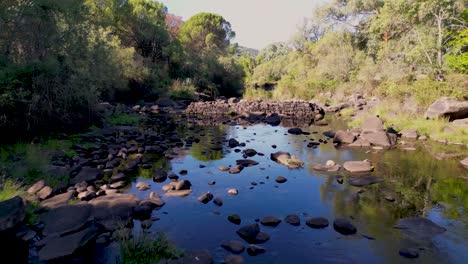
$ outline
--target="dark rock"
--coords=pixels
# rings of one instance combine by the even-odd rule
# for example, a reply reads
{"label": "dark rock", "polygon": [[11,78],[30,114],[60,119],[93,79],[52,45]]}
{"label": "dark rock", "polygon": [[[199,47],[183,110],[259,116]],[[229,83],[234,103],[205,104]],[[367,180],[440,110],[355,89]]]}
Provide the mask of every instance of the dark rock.
{"label": "dark rock", "polygon": [[256,241],[257,236],[260,232],[260,228],[258,224],[250,224],[252,225],[247,225],[242,227],[236,231],[236,232],[239,236],[245,240],[250,243],[255,243]]}
{"label": "dark rock", "polygon": [[245,248],[242,242],[235,240],[232,240],[228,241],[224,241],[221,245],[222,248],[230,252],[236,254],[238,254],[242,253],[245,249]]}
{"label": "dark rock", "polygon": [[178,173],[181,175],[187,175],[188,173],[188,171],[186,170],[182,170]]}
{"label": "dark rock", "polygon": [[221,198],[218,197],[214,199],[213,202],[214,204],[218,206],[222,206],[223,204],[223,202]]}
{"label": "dark rock", "polygon": [[300,220],[299,216],[295,215],[289,215],[285,218],[285,222],[291,225],[295,226],[299,226],[300,224]]}
{"label": "dark rock", "polygon": [[339,233],[345,235],[351,235],[356,233],[357,231],[357,229],[347,220],[343,218],[338,218],[334,220],[333,225],[334,229]]}
{"label": "dark rock", "polygon": [[83,167],[79,173],[73,178],[72,178],[70,183],[73,185],[81,182],[85,181],[89,183],[101,179],[103,175],[103,171],[95,168],[87,167]]}
{"label": "dark rock", "polygon": [[402,230],[414,236],[421,238],[430,238],[437,235],[445,232],[446,230],[445,228],[438,225],[428,219],[420,217],[409,217],[400,219],[394,227]]}
{"label": "dark rock", "polygon": [[239,144],[239,143],[236,139],[232,138],[230,140],[229,138],[228,144],[230,148],[234,148],[240,145]]}
{"label": "dark rock", "polygon": [[256,155],[257,153],[257,151],[253,149],[246,149],[242,152],[249,157],[252,157]]}
{"label": "dark rock", "polygon": [[168,174],[167,176],[167,172],[161,169],[156,169],[153,175],[153,181],[158,182],[162,182],[166,181]]}
{"label": "dark rock", "polygon": [[227,264],[244,264],[244,258],[240,255],[227,255],[224,260],[224,263]]}
{"label": "dark rock", "polygon": [[264,253],[267,251],[262,247],[260,247],[256,245],[250,245],[247,249],[247,253],[251,256],[256,256]]}
{"label": "dark rock", "polygon": [[272,126],[276,126],[280,125],[281,121],[281,119],[279,115],[274,113],[269,116],[265,118],[265,122],[270,125]]}
{"label": "dark rock", "polygon": [[353,186],[360,187],[362,187],[370,185],[377,183],[383,182],[385,180],[382,178],[370,176],[351,176],[349,179],[349,184]]}
{"label": "dark rock", "polygon": [[316,229],[328,227],[329,223],[329,222],[326,218],[320,217],[314,217],[316,218],[311,218],[306,221],[306,225],[312,228],[316,228]]}
{"label": "dark rock", "polygon": [[419,256],[419,251],[417,249],[409,248],[403,248],[399,250],[399,255],[400,255],[406,258],[418,258]]}
{"label": "dark rock", "polygon": [[132,220],[134,209],[139,205],[140,201],[138,198],[131,194],[120,194],[116,193],[114,194],[109,194],[105,196],[98,197],[92,200],[88,203],[94,206],[93,214],[97,223],[107,230],[111,231],[116,229],[124,223],[128,223]]}
{"label": "dark rock", "polygon": [[332,138],[334,138],[336,134],[335,132],[331,131],[326,131],[322,133],[325,137]]}
{"label": "dark rock", "polygon": [[213,199],[213,194],[210,193],[210,192],[206,192],[208,193],[205,193],[201,195],[197,198],[198,200],[199,201],[205,204],[209,202]]}
{"label": "dark rock", "polygon": [[262,225],[275,227],[279,225],[281,223],[281,219],[278,218],[273,216],[266,216],[260,220],[260,222]]}
{"label": "dark rock", "polygon": [[229,215],[228,217],[228,221],[234,224],[239,225],[241,223],[241,219],[239,215],[235,214],[233,215]]}
{"label": "dark rock", "polygon": [[285,177],[279,176],[275,179],[276,182],[281,183],[285,183],[287,180]]}
{"label": "dark rock", "polygon": [[21,197],[16,196],[12,198],[1,202],[0,203],[0,232],[1,232],[14,227],[23,221],[25,214],[25,208],[24,203]]}
{"label": "dark rock", "polygon": [[303,131],[301,130],[303,129],[297,128],[290,128],[289,130],[288,128],[288,133],[295,135],[301,135]]}
{"label": "dark rock", "polygon": [[258,165],[259,163],[253,160],[245,159],[241,160],[236,160],[236,164],[239,165],[241,165],[243,167],[249,167]]}

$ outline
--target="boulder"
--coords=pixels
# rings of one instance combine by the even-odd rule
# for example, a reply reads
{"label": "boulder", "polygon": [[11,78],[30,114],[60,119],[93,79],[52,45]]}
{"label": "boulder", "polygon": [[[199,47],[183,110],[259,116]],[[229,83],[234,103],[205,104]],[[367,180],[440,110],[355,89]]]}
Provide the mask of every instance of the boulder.
{"label": "boulder", "polygon": [[25,208],[24,203],[21,197],[16,196],[12,198],[1,202],[0,203],[0,232],[1,232],[14,227],[18,224],[22,222],[25,216]]}
{"label": "boulder", "polygon": [[362,133],[373,133],[380,132],[384,131],[383,124],[382,120],[380,118],[376,117],[368,117],[364,122],[361,129],[362,129]]}
{"label": "boulder", "polygon": [[401,130],[399,133],[402,138],[417,139],[419,136],[417,130],[413,129],[408,129],[404,130]]}
{"label": "boulder", "polygon": [[288,128],[288,133],[295,135],[301,135],[303,131],[301,130],[303,129],[297,128],[290,128],[289,130]]}
{"label": "boulder", "polygon": [[304,166],[304,162],[303,162],[296,157],[287,152],[283,152],[279,151],[281,152],[272,153],[270,157],[271,159],[272,160],[287,167],[291,169],[295,169],[300,168]]}
{"label": "boulder", "polygon": [[356,187],[362,187],[370,185],[377,183],[383,182],[385,180],[382,178],[371,176],[351,176],[349,179],[349,184]]}
{"label": "boulder", "polygon": [[81,248],[85,246],[95,238],[98,234],[98,230],[93,224],[91,226],[80,231],[72,234],[68,234],[63,236],[55,236],[50,238],[46,238],[45,246],[39,250],[38,255],[40,261],[51,261],[57,259],[66,257],[71,255],[77,251]]}
{"label": "boulder", "polygon": [[213,199],[213,194],[210,193],[210,192],[206,192],[208,193],[205,193],[201,195],[197,198],[198,200],[199,201],[205,204],[209,202]]}
{"label": "boulder", "polygon": [[48,211],[40,215],[40,220],[44,225],[43,231],[42,231],[44,235],[49,236],[57,235],[60,236],[65,234],[72,233],[76,232],[82,229],[86,226],[93,222],[94,218],[93,213],[93,206],[89,204],[85,203],[78,203],[80,204],[68,205],[62,206]]}
{"label": "boulder", "polygon": [[350,144],[354,142],[356,138],[355,135],[354,135],[349,132],[344,131],[342,130],[338,130],[335,134],[333,141],[334,143],[343,144]]}
{"label": "boulder", "polygon": [[38,198],[42,200],[49,198],[52,194],[53,190],[51,187],[47,186],[44,187],[38,192],[37,193]]}
{"label": "boulder", "polygon": [[158,182],[158,183],[166,181],[168,175],[167,172],[161,169],[156,169],[153,175],[153,181]]}
{"label": "boulder", "polygon": [[452,126],[454,126],[462,128],[468,128],[468,118],[463,118],[465,119],[459,119],[455,120],[452,122],[451,123]]}
{"label": "boulder", "polygon": [[350,144],[347,146],[354,147],[370,147],[371,145],[371,143],[366,139],[362,137],[358,137],[356,141],[351,144]]}
{"label": "boulder", "polygon": [[140,199],[131,194],[123,194],[115,193],[93,199],[88,203],[94,206],[93,214],[97,222],[104,227],[104,229],[111,231],[116,229],[120,226],[122,222],[124,223],[128,222],[132,220],[134,209],[140,204]]}
{"label": "boulder", "polygon": [[464,168],[468,169],[468,157],[460,161],[460,163]]}
{"label": "boulder", "polygon": [[230,148],[234,148],[240,145],[239,144],[239,143],[236,139],[232,138],[230,140],[229,138],[228,144]]}
{"label": "boulder", "polygon": [[241,253],[246,249],[241,241],[233,240],[229,240],[231,241],[224,241],[221,245],[221,247],[230,252],[235,254],[239,254]]}
{"label": "boulder", "polygon": [[425,239],[427,238],[431,238],[434,236],[444,233],[446,230],[445,228],[438,225],[430,220],[426,218],[418,217],[410,217],[406,218],[399,219],[397,223],[394,227],[402,230],[407,233],[411,236]]}
{"label": "boulder", "polygon": [[101,179],[103,175],[103,171],[99,169],[88,167],[83,167],[79,173],[73,178],[72,178],[70,183],[73,185],[81,182],[85,181],[89,183]]}
{"label": "boulder", "polygon": [[45,182],[44,180],[40,180],[35,183],[29,188],[28,187],[27,193],[33,195],[37,193],[39,191],[45,186]]}
{"label": "boulder", "polygon": [[273,114],[272,114],[265,118],[265,122],[270,125],[272,126],[276,126],[280,125],[281,121],[281,119],[279,115],[275,113]]}
{"label": "boulder", "polygon": [[382,131],[378,132],[374,132],[361,134],[361,136],[363,139],[368,141],[371,145],[376,146],[388,147],[391,146],[391,143],[385,131]]}
{"label": "boulder", "polygon": [[251,243],[255,242],[256,240],[257,235],[260,233],[260,228],[258,224],[252,224],[241,227],[235,232],[242,238],[248,242]]}
{"label": "boulder", "polygon": [[344,169],[352,173],[361,173],[368,172],[372,171],[372,166],[370,162],[366,161],[346,161],[343,165]]}
{"label": "boulder", "polygon": [[260,220],[260,222],[262,225],[275,227],[279,225],[281,223],[281,219],[278,218],[273,216],[266,216]]}
{"label": "boulder", "polygon": [[338,218],[334,220],[333,226],[335,230],[336,231],[341,234],[346,235],[351,235],[356,233],[357,231],[357,229],[347,220],[343,218]]}
{"label": "boulder", "polygon": [[68,204],[69,200],[73,198],[75,194],[75,190],[71,190],[67,192],[62,194],[56,195],[50,198],[45,200],[40,203],[40,206],[45,207],[51,208],[55,208],[66,205]]}
{"label": "boulder", "polygon": [[462,119],[468,117],[468,101],[460,101],[455,98],[449,97],[442,97],[436,101],[431,105],[429,107],[425,113],[425,118],[449,118],[449,120]]}

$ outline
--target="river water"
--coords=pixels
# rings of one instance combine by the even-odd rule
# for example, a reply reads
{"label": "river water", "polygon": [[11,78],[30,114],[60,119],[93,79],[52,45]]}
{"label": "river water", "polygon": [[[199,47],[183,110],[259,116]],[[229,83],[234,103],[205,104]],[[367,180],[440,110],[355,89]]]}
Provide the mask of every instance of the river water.
{"label": "river water", "polygon": [[[345,128],[345,124],[338,120],[327,120],[328,126],[306,126],[302,128],[312,135],[292,135],[287,133],[287,127],[264,125],[247,126],[222,124],[214,126],[200,126],[180,119],[174,129],[180,136],[194,136],[199,142],[173,150],[174,159],[153,157],[153,168],[164,168],[192,182],[192,194],[186,197],[163,197],[167,205],[152,213],[161,219],[153,224],[151,232],[164,232],[178,247],[186,250],[205,249],[210,251],[216,263],[221,263],[228,252],[219,246],[225,240],[242,240],[235,232],[240,226],[253,223],[264,216],[274,216],[284,219],[287,215],[296,214],[301,217],[301,225],[297,227],[287,224],[284,220],[276,227],[261,226],[261,230],[271,236],[269,241],[260,245],[267,250],[264,254],[253,257],[243,252],[246,263],[404,263],[408,262],[429,263],[465,263],[468,258],[468,219],[466,212],[468,205],[468,193],[467,172],[458,163],[458,159],[440,160],[433,158],[441,153],[451,153],[455,147],[447,147],[429,142],[407,142],[417,150],[406,150],[400,147],[390,150],[337,148],[330,143],[322,144],[317,148],[311,148],[306,145],[312,140],[326,139],[322,131]],[[376,169],[370,175],[383,178],[384,182],[360,188],[349,185],[348,180],[350,174],[342,170],[334,173],[314,171],[312,166],[332,160],[340,164],[348,160],[371,160]],[[433,238],[421,239],[408,235],[393,227],[401,217],[423,216],[446,228],[446,232]],[[218,170],[219,166],[235,166],[238,159],[242,159],[242,152],[235,152],[226,142],[230,137],[247,144],[241,150],[249,148],[266,155],[250,157],[260,165],[245,168],[240,174],[232,174]],[[152,190],[163,195],[162,186],[168,183],[156,183],[151,180],[152,171],[140,171],[139,175],[126,191],[144,199]],[[287,151],[305,161],[304,168],[292,170],[270,160],[270,152]],[[338,217],[347,219],[357,227],[357,235],[345,236],[338,233],[333,229],[333,220]],[[304,224],[309,217],[326,217],[330,222],[330,226],[323,229],[313,229]],[[218,207],[213,203],[203,204],[196,197],[208,191],[223,200],[224,206]],[[404,247],[418,248],[419,258],[412,260],[399,256],[399,249]],[[139,191],[134,185],[139,181],[145,181],[151,184],[151,190]],[[233,224],[226,219],[230,214],[238,214],[243,222],[239,225]],[[240,193],[231,197],[226,191],[231,188],[237,188]],[[282,184],[275,182],[277,176],[287,177],[288,181]],[[336,175],[344,176],[344,181],[341,185],[336,179]],[[180,170],[188,170],[188,175],[179,175]],[[466,148],[460,147],[457,151],[466,154]],[[209,185],[208,181],[215,181],[216,185]],[[396,201],[390,202],[386,198],[392,197]]]}

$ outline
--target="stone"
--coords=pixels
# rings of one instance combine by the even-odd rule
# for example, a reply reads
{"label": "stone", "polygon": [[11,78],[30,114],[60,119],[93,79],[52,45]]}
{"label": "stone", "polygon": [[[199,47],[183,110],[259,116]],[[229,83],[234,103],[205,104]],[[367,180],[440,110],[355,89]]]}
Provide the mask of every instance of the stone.
{"label": "stone", "polygon": [[228,189],[227,193],[230,195],[234,195],[232,196],[238,195],[239,191],[235,188],[230,188],[232,189]]}
{"label": "stone", "polygon": [[171,196],[184,197],[190,195],[192,192],[192,190],[171,190],[165,193],[166,196]]}
{"label": "stone", "polygon": [[229,240],[231,241],[226,241],[222,242],[221,247],[226,250],[230,252],[235,254],[239,254],[241,253],[246,249],[241,241],[233,240]]}
{"label": "stone", "polygon": [[295,135],[301,135],[303,133],[302,129],[298,128],[290,128],[289,130],[288,128],[288,133]]}
{"label": "stone", "polygon": [[256,240],[257,236],[260,232],[260,228],[258,224],[252,224],[241,227],[236,232],[239,236],[245,240],[250,243],[254,243]]}
{"label": "stone", "polygon": [[70,183],[73,185],[81,182],[85,181],[89,183],[93,182],[102,178],[103,174],[103,171],[99,169],[88,167],[83,167],[79,173],[73,178],[72,178]]}
{"label": "stone", "polygon": [[249,167],[258,165],[259,163],[253,160],[245,159],[241,160],[236,160],[236,164],[241,166],[244,167]]}
{"label": "stone", "polygon": [[257,151],[253,149],[245,149],[243,152],[246,156],[251,157],[255,156],[257,153]]}
{"label": "stone", "polygon": [[125,181],[117,181],[119,182],[112,183],[110,186],[110,188],[115,189],[120,189],[126,186],[127,185]]}
{"label": "stone", "polygon": [[228,217],[228,221],[234,224],[239,225],[241,223],[241,219],[239,215],[235,214],[233,215],[229,215]]}
{"label": "stone", "polygon": [[162,182],[166,181],[168,175],[167,172],[161,169],[156,169],[154,173],[153,174],[153,181],[158,182]]}
{"label": "stone", "polygon": [[354,142],[356,138],[352,133],[346,131],[340,130],[338,130],[335,134],[333,141],[334,143],[343,144],[350,144]]}
{"label": "stone", "polygon": [[452,126],[454,126],[462,128],[468,128],[468,118],[463,118],[465,119],[459,119],[455,120],[452,122],[451,123]]}
{"label": "stone", "polygon": [[154,222],[150,219],[146,219],[148,220],[141,221],[141,225],[142,229],[150,229],[153,223]]}
{"label": "stone", "polygon": [[228,167],[224,166],[220,166],[217,168],[221,171],[228,171],[231,169]]}
{"label": "stone", "polygon": [[75,232],[90,224],[94,220],[93,211],[93,206],[89,204],[85,203],[78,203],[80,204],[67,205],[50,210],[40,215],[39,220],[45,225],[42,231],[45,236],[56,235],[62,235]]}
{"label": "stone", "polygon": [[118,173],[112,176],[111,178],[111,182],[120,181],[124,180],[126,177],[124,173],[120,172],[121,173]]}
{"label": "stone", "polygon": [[262,254],[266,252],[266,249],[262,247],[255,245],[250,245],[247,249],[247,253],[251,256],[256,256]]}
{"label": "stone", "polygon": [[205,204],[206,204],[212,200],[213,198],[213,194],[209,193],[211,192],[207,192],[201,195],[197,198],[198,200],[199,201]]}
{"label": "stone", "polygon": [[342,218],[338,218],[334,220],[333,225],[334,229],[339,233],[345,235],[351,235],[356,233],[357,231],[357,229],[346,219]]}
{"label": "stone", "polygon": [[150,184],[145,182],[139,182],[136,184],[136,188],[141,191],[145,191],[149,189],[150,189]]}
{"label": "stone", "polygon": [[69,200],[73,198],[75,194],[75,190],[71,190],[67,192],[62,194],[56,195],[52,197],[42,201],[39,206],[51,208],[55,208],[66,205],[68,204]]}
{"label": "stone", "polygon": [[8,199],[4,201],[0,202],[0,232],[7,230],[14,227],[23,221],[26,213],[25,210],[25,206],[23,201],[21,197],[15,195],[15,197]]}
{"label": "stone", "polygon": [[95,191],[85,191],[80,193],[79,193],[77,197],[79,199],[83,201],[88,201],[95,198],[97,196]]}
{"label": "stone", "polygon": [[364,133],[373,133],[380,132],[384,131],[383,124],[382,120],[378,117],[374,117],[376,116],[372,117],[368,117],[364,122],[361,128],[363,134]]}
{"label": "stone", "polygon": [[468,157],[466,157],[466,158],[460,161],[460,164],[466,169],[468,169]]}
{"label": "stone", "polygon": [[32,186],[28,188],[27,193],[33,195],[37,193],[39,191],[45,186],[45,181],[43,180],[39,180],[41,181],[38,181],[32,185]]}
{"label": "stone", "polygon": [[356,141],[351,144],[347,145],[350,147],[370,147],[371,145],[371,143],[366,139],[362,137],[358,137]]}
{"label": "stone", "polygon": [[274,180],[278,183],[284,183],[288,180],[286,178],[282,176],[279,176]]}
{"label": "stone", "polygon": [[316,218],[311,218],[306,221],[306,225],[312,228],[314,228],[318,229],[328,227],[329,223],[328,219],[321,217],[314,217]]}
{"label": "stone", "polygon": [[230,254],[232,255],[227,255],[224,259],[224,263],[227,264],[244,264],[244,258],[240,255],[234,255]]}
{"label": "stone", "polygon": [[278,218],[273,216],[266,216],[260,220],[260,223],[265,226],[269,226],[274,227],[278,226],[281,222],[281,219]]}
{"label": "stone", "polygon": [[419,136],[417,130],[413,129],[408,129],[404,130],[401,130],[399,133],[402,138],[417,139]]}
{"label": "stone", "polygon": [[431,238],[434,236],[444,233],[446,229],[426,218],[418,217],[409,217],[405,218],[399,219],[397,223],[394,227],[402,230],[412,236],[416,236],[423,239],[426,238]]}
{"label": "stone", "polygon": [[432,105],[431,104],[425,113],[425,117],[433,119],[436,118],[449,118],[449,120],[462,119],[468,117],[468,101],[460,101],[455,98],[449,97],[443,97],[435,101]]}
{"label": "stone", "polygon": [[229,138],[228,145],[230,148],[234,148],[239,146],[239,143],[236,139],[232,138],[230,140]]}
{"label": "stone", "polygon": [[382,178],[371,176],[351,176],[349,179],[349,184],[356,187],[362,187],[370,185],[377,183],[383,182],[385,180]]}
{"label": "stone", "polygon": [[271,159],[272,160],[287,167],[291,169],[296,169],[300,168],[304,166],[304,162],[303,162],[296,157],[287,152],[283,152],[279,151],[281,152],[272,153],[270,157]]}
{"label": "stone", "polygon": [[392,145],[388,136],[387,137],[387,133],[384,131],[379,131],[381,132],[376,132],[361,134],[361,137],[369,142],[373,146],[377,146],[388,147]]}
{"label": "stone", "polygon": [[213,263],[213,259],[208,250],[199,250],[195,251],[189,251],[185,252],[183,256],[177,259],[168,261],[167,263],[170,264],[211,264]]}
{"label": "stone", "polygon": [[113,194],[109,194],[105,196],[98,197],[87,203],[94,206],[93,214],[97,223],[102,226],[106,230],[111,231],[116,229],[124,223],[130,222],[132,219],[134,210],[140,204],[140,199],[131,194],[122,194],[117,193]]}
{"label": "stone", "polygon": [[281,119],[279,115],[275,113],[274,113],[270,115],[265,118],[265,122],[270,125],[272,126],[276,126],[280,125],[281,121]]}
{"label": "stone", "polygon": [[372,167],[369,161],[346,161],[343,165],[344,169],[352,173],[361,173],[368,172],[372,171]]}
{"label": "stone", "polygon": [[190,189],[192,185],[190,181],[188,180],[181,180],[177,182],[174,187],[176,188],[174,189],[178,191],[181,190],[188,190]]}
{"label": "stone", "polygon": [[44,187],[38,192],[37,193],[37,197],[38,195],[39,199],[44,200],[48,198],[52,195],[53,191],[52,187],[46,186]]}
{"label": "stone", "polygon": [[291,225],[295,226],[299,226],[300,224],[300,220],[299,216],[295,215],[289,215],[285,218],[285,222]]}
{"label": "stone", "polygon": [[222,206],[223,204],[223,202],[221,198],[217,197],[215,199],[214,197],[213,203],[218,206]]}
{"label": "stone", "polygon": [[406,258],[417,258],[419,257],[419,253],[418,249],[410,248],[403,248],[399,250],[399,255],[400,255]]}
{"label": "stone", "polygon": [[61,258],[69,256],[88,244],[90,242],[98,235],[98,230],[93,224],[87,228],[75,233],[62,236],[56,236],[49,239],[45,243],[44,247],[39,250],[38,255],[40,261],[50,261]]}

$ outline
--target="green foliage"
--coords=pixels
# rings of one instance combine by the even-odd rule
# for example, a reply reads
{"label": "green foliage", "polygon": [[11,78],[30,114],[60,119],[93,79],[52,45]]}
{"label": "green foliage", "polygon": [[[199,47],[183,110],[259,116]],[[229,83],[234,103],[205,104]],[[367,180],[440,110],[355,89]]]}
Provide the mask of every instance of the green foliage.
{"label": "green foliage", "polygon": [[126,125],[124,126],[136,125],[140,122],[141,118],[138,114],[118,113],[113,114],[113,115],[106,117],[105,122],[113,126]]}
{"label": "green foliage", "polygon": [[16,196],[20,196],[24,195],[24,190],[22,186],[18,183],[12,180],[7,179],[0,183],[0,202],[3,201],[7,200]]}
{"label": "green foliage", "polygon": [[191,100],[194,98],[194,94],[196,91],[196,87],[188,80],[183,82],[179,80],[175,80],[172,85],[169,94],[170,98],[174,100]]}
{"label": "green foliage", "polygon": [[134,237],[124,236],[120,236],[118,239],[120,243],[121,247],[121,259],[123,264],[147,264],[156,263],[161,260],[166,259],[173,259],[181,255],[181,252],[176,249],[166,238],[162,233],[158,234],[156,238],[152,238],[149,234],[141,233]]}

